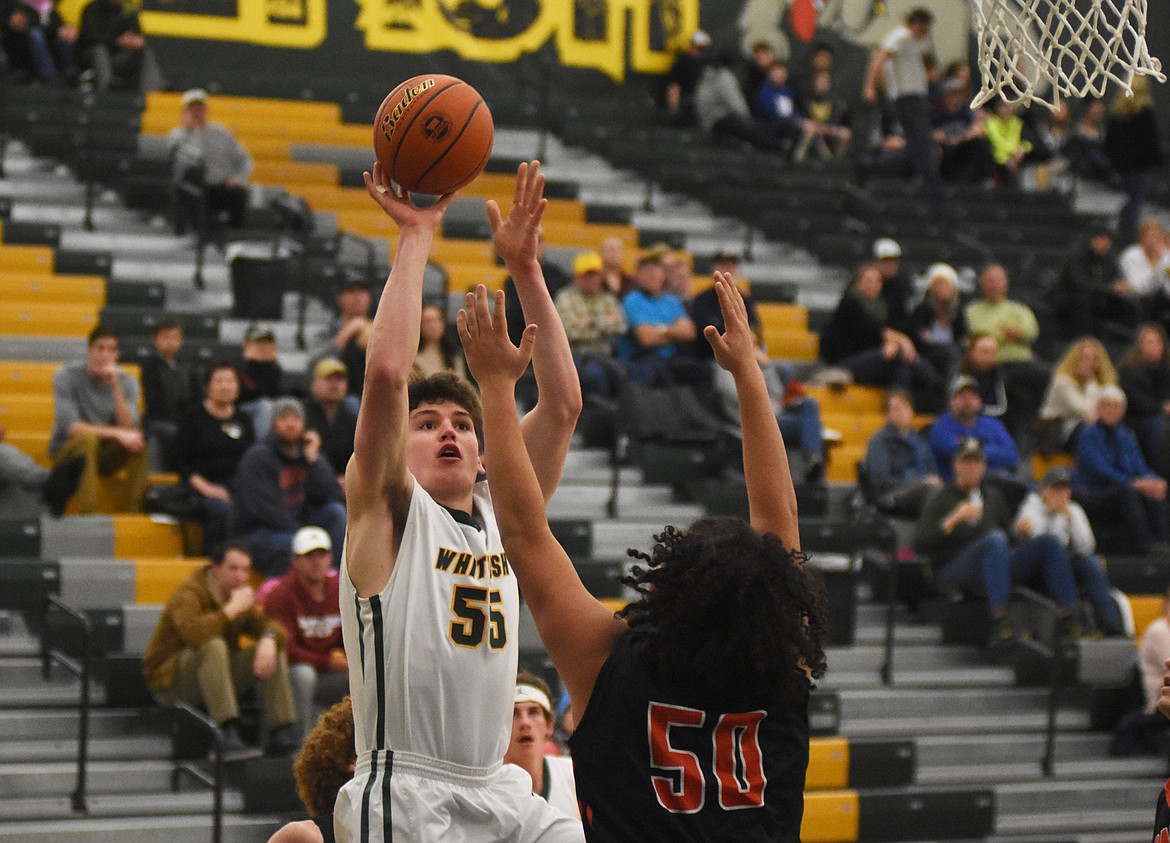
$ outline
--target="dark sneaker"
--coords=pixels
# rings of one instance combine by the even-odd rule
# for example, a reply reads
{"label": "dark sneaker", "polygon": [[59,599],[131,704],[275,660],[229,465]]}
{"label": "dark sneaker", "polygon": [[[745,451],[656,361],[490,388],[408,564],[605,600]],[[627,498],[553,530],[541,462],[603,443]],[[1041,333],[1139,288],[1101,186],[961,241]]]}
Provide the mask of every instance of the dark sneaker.
{"label": "dark sneaker", "polygon": [[79,456],[71,460],[61,463],[51,470],[42,487],[41,492],[42,499],[53,517],[58,518],[62,516],[69,501],[76,492],[85,467],[85,457]]}
{"label": "dark sneaker", "polygon": [[221,730],[222,740],[222,756],[225,761],[238,761],[260,757],[262,753],[260,748],[244,741],[237,729],[230,726],[222,726]]}
{"label": "dark sneaker", "polygon": [[281,757],[293,754],[301,747],[294,726],[290,725],[274,729],[270,734],[265,751],[266,755]]}
{"label": "dark sneaker", "polygon": [[1015,631],[1010,621],[1006,616],[993,619],[991,631],[988,642],[988,647],[996,647],[1012,643],[1016,637]]}
{"label": "dark sneaker", "polygon": [[1058,637],[1068,640],[1074,640],[1085,635],[1085,632],[1079,621],[1075,615],[1068,615],[1060,618],[1058,626]]}

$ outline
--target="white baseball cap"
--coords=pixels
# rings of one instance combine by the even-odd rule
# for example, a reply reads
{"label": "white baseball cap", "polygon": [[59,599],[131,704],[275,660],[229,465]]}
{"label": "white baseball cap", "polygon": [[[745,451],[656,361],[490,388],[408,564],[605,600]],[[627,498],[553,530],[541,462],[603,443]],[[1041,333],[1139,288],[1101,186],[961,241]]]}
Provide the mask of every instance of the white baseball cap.
{"label": "white baseball cap", "polygon": [[316,550],[332,551],[332,545],[330,537],[326,531],[318,527],[309,526],[302,528],[294,535],[291,548],[294,555],[304,555]]}
{"label": "white baseball cap", "polygon": [[891,238],[885,237],[876,240],[873,245],[873,255],[875,259],[885,259],[900,258],[902,255],[902,250],[898,242]]}

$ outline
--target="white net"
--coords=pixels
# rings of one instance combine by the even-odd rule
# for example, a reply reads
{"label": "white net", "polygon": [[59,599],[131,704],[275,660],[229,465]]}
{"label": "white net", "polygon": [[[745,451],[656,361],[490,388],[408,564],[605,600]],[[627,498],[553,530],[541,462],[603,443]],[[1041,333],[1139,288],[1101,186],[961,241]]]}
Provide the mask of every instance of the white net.
{"label": "white net", "polygon": [[1129,93],[1134,75],[1148,75],[1164,82],[1160,62],[1149,53],[1146,41],[1147,0],[973,0],[975,29],[978,37],[981,87],[971,106],[977,107],[997,97],[1013,103],[1031,104],[1034,100],[1055,109],[1062,98],[1102,97],[1111,82]]}

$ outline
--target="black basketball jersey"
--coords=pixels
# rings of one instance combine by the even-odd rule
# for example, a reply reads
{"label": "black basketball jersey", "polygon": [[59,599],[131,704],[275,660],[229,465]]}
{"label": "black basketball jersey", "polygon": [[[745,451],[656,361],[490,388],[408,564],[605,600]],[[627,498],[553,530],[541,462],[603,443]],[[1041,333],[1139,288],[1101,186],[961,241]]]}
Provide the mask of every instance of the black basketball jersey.
{"label": "black basketball jersey", "polygon": [[1170,843],[1170,781],[1168,779],[1159,795],[1156,808],[1155,827],[1153,837],[1153,843]]}
{"label": "black basketball jersey", "polygon": [[744,841],[798,842],[803,808],[803,793],[809,754],[807,695],[791,711],[739,703],[733,690],[723,693],[655,680],[647,668],[644,641],[630,631],[620,638],[600,672],[586,711],[570,740],[579,803],[587,840],[591,843],[679,843],[683,841]]}

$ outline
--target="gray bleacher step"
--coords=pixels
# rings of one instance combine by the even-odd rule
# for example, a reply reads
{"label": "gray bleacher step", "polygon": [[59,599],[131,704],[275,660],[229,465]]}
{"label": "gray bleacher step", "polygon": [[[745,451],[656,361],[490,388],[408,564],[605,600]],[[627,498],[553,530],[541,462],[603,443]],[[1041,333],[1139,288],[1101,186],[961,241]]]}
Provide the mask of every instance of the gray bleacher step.
{"label": "gray bleacher step", "polygon": [[[88,743],[88,757],[92,761],[166,760],[171,757],[172,747],[170,737],[159,735],[121,735],[116,737],[104,736],[91,737]],[[75,762],[77,754],[77,727],[74,723],[72,736],[53,739],[21,740],[13,738],[0,742],[0,763]]]}
{"label": "gray bleacher step", "polygon": [[183,256],[191,260],[196,239],[191,235],[175,235],[167,231],[153,231],[140,224],[136,230],[126,231],[116,231],[69,229],[62,232],[62,247],[75,250],[111,252],[118,256],[129,255],[153,255],[160,259],[166,256]]}
{"label": "gray bleacher step", "polygon": [[[210,789],[182,791],[178,793],[167,792],[166,797],[160,800],[159,793],[95,795],[87,800],[88,815],[92,817],[136,817],[193,814],[210,818],[213,798]],[[69,798],[64,797],[46,797],[0,798],[0,816],[10,821],[67,819],[73,816]],[[223,803],[225,811],[240,811],[244,800],[237,791],[225,789]]]}
{"label": "gray bleacher step", "polygon": [[[173,764],[166,760],[152,761],[137,759],[116,761],[93,761],[87,765],[87,792],[94,795],[159,792],[170,792],[170,780]],[[70,794],[76,786],[77,767],[74,761],[0,764],[0,792],[7,798]]]}
{"label": "gray bleacher step", "polygon": [[[921,672],[941,668],[968,668],[978,663],[978,652],[972,647],[932,643],[928,645],[906,644],[895,648],[895,662]],[[849,647],[831,647],[826,650],[828,668],[830,676],[838,672],[850,672],[879,667],[885,650],[876,644]],[[901,628],[895,627],[896,633]]]}
{"label": "gray bleacher step", "polygon": [[[42,680],[42,672],[41,661],[33,655],[21,657],[15,657],[0,659],[0,688],[5,688],[26,685],[40,684]],[[54,668],[53,675],[60,675],[59,671]]]}
{"label": "gray bleacher step", "polygon": [[[193,283],[195,265],[193,254],[184,261],[162,261],[145,257],[141,258],[115,257],[111,274],[114,279],[129,281],[159,282],[169,286]],[[202,269],[205,286],[209,288],[225,288],[229,285],[230,277],[227,265],[220,261],[209,260]],[[208,250],[210,256],[215,250]]]}
{"label": "gray bleacher step", "polygon": [[47,337],[31,337],[20,335],[18,336],[0,336],[0,359],[17,361],[62,362],[79,359],[84,355],[86,346],[84,338]]}
{"label": "gray bleacher step", "polygon": [[[84,186],[69,177],[68,171],[63,175],[52,172],[46,172],[41,168],[33,166],[18,174],[9,168],[10,161],[5,160],[5,172],[7,177],[0,180],[0,196],[11,198],[17,202],[31,201],[38,202],[50,201],[81,206],[84,202]],[[12,178],[19,174],[19,178]]]}
{"label": "gray bleacher step", "polygon": [[[974,666],[948,667],[925,670],[901,670],[895,667],[893,678],[896,686],[903,688],[977,688],[992,690],[996,687],[1012,687],[1016,681],[1012,668]],[[876,667],[872,670],[861,670],[829,671],[819,686],[827,690],[860,689],[881,687],[882,683],[879,671]]]}
{"label": "gray bleacher step", "polygon": [[[672,492],[668,487],[655,485],[624,488],[620,491],[618,505],[619,515],[622,519],[643,521],[658,520],[658,530],[667,523],[683,526],[704,515],[703,507],[694,504],[678,503],[673,500]],[[606,517],[606,505],[610,497],[610,491],[606,486],[561,484],[548,505],[549,518],[561,517],[591,518],[598,519]]]}
{"label": "gray bleacher step", "polygon": [[[47,682],[39,682],[35,684],[0,685],[0,709],[11,708],[38,707],[50,708],[77,707],[80,695],[80,682],[70,674],[61,669],[55,669],[53,677]],[[105,697],[103,689],[91,683],[90,694],[91,704],[101,705]]]}
{"label": "gray bleacher step", "polygon": [[[964,759],[950,765],[925,767],[919,762],[915,779],[919,784],[938,785],[976,785],[990,782],[1019,782],[1040,781],[1045,778],[1042,769],[1043,746],[1040,745],[1030,760],[969,763]],[[1095,758],[1082,760],[1056,761],[1053,774],[1060,779],[1092,782],[1131,779],[1145,782],[1165,775],[1165,762],[1150,758],[1136,759]]]}
{"label": "gray bleacher step", "polygon": [[[11,219],[17,222],[81,227],[85,220],[85,209],[83,204],[61,203],[30,203],[22,200],[12,208]],[[95,228],[105,234],[116,236],[141,230],[142,220],[137,212],[123,207],[100,203],[91,210],[91,221]],[[63,241],[69,232],[65,230],[62,234]]]}
{"label": "gray bleacher step", "polygon": [[1059,839],[1068,840],[1068,834],[1079,834],[1087,832],[1100,832],[1106,835],[1099,839],[1115,843],[1132,843],[1136,841],[1145,841],[1151,834],[1153,823],[1153,806],[1155,797],[1149,797],[1147,806],[1143,809],[1126,810],[1111,808],[1076,810],[1065,812],[1037,812],[1022,814],[1010,814],[998,813],[996,819],[996,832],[1003,834],[1021,834],[1034,829],[1040,829],[1047,833],[1064,831],[1065,836]]}
{"label": "gray bleacher step", "polygon": [[1124,779],[1119,781],[1048,780],[1044,781],[1000,784],[995,786],[997,812],[1001,817],[1034,813],[1041,805],[1044,811],[1076,813],[1080,811],[1111,810],[1147,810],[1150,814],[1157,792],[1151,794],[1147,780],[1135,779]]}
{"label": "gray bleacher step", "polygon": [[[207,843],[211,835],[211,820],[209,814],[187,816],[102,819],[86,817],[63,819],[52,822],[0,822],[0,840],[4,843],[22,843],[29,840],[47,841],[51,843],[169,843]],[[226,814],[223,819],[223,843],[264,843],[283,823],[278,817]]]}
{"label": "gray bleacher step", "polygon": [[[0,741],[18,741],[30,738],[41,740],[75,739],[78,731],[78,718],[76,710],[0,710]],[[120,737],[142,734],[146,731],[141,714],[136,710],[106,709],[95,709],[90,712],[89,729],[91,737]],[[66,702],[76,705],[76,696],[70,696]]]}
{"label": "gray bleacher step", "polygon": [[[1044,748],[1044,735],[987,734],[978,736],[962,735],[922,736],[916,740],[918,770],[955,764],[957,758],[968,764],[992,764],[998,762],[1011,763],[1039,758]],[[1112,738],[1108,733],[1086,733],[1082,734],[1061,734],[1056,737],[1056,762],[1063,763],[1088,758],[1104,758]]]}
{"label": "gray bleacher step", "polygon": [[652,543],[652,536],[661,532],[667,521],[661,520],[629,520],[595,519],[593,529],[594,559],[626,559],[628,549],[648,549]]}
{"label": "gray bleacher step", "polygon": [[[1031,712],[1012,712],[1000,714],[954,715],[887,717],[853,718],[842,721],[840,732],[850,737],[903,737],[911,735],[946,734],[970,734],[1013,733],[1038,734],[1046,727],[1047,717],[1045,711]],[[1064,731],[1086,730],[1090,724],[1088,716],[1081,712],[1062,710],[1057,717],[1057,729]]]}
{"label": "gray bleacher step", "polygon": [[109,515],[88,515],[57,519],[47,517],[41,518],[42,538],[42,559],[58,559],[64,557],[78,557],[113,556],[113,521]]}

